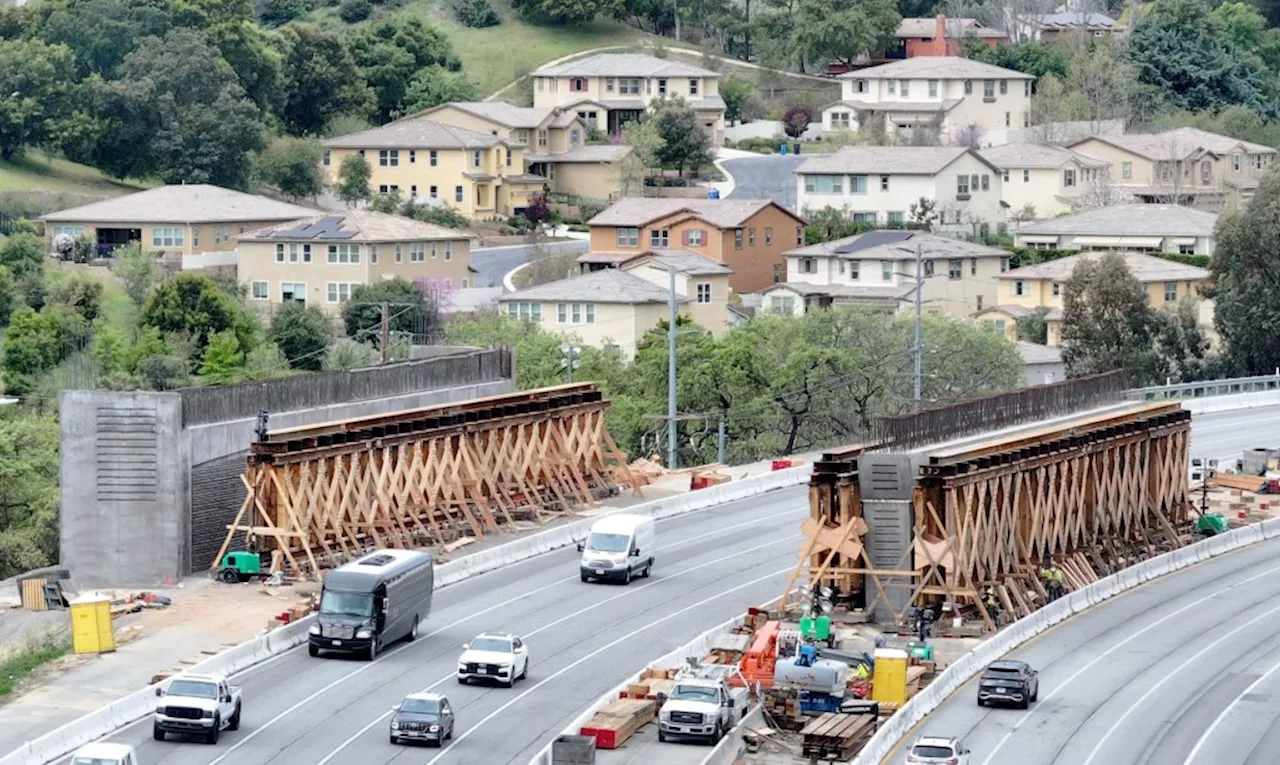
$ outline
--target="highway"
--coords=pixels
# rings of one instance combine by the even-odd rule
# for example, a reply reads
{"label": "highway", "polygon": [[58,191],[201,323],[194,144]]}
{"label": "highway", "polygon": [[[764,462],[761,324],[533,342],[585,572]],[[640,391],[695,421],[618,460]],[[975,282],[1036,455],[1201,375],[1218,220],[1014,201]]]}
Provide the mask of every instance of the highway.
{"label": "highway", "polygon": [[1245,448],[1280,447],[1280,405],[1244,410],[1206,414],[1194,416],[1190,452],[1190,456],[1211,459],[1219,459],[1222,468],[1228,467],[1227,461],[1234,462]]}

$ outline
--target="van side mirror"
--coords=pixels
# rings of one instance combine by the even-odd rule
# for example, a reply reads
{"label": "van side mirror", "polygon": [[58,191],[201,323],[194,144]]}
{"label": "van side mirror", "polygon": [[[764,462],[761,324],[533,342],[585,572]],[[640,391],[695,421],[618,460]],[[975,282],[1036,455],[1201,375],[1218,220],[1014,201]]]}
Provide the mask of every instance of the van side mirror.
{"label": "van side mirror", "polygon": [[581,541],[580,541],[576,543],[576,548],[578,552],[583,552],[585,547],[585,543]]}
{"label": "van side mirror", "polygon": [[632,549],[631,555],[634,556],[639,556],[641,552],[639,548],[637,547]]}
{"label": "van side mirror", "polygon": [[468,650],[470,646],[470,642],[464,642],[462,645],[463,650]]}
{"label": "van side mirror", "polygon": [[156,688],[155,689],[155,696],[157,697],[161,697],[163,696],[163,692],[162,688],[158,687]]}

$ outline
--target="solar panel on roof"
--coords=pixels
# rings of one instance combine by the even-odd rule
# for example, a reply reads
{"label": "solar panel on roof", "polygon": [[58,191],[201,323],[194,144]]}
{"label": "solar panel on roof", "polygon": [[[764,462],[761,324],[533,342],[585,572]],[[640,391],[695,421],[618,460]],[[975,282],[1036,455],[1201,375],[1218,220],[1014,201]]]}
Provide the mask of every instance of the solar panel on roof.
{"label": "solar panel on roof", "polygon": [[887,244],[891,244],[905,241],[911,238],[915,232],[903,230],[873,230],[860,235],[853,241],[837,247],[835,251],[844,254],[851,253]]}
{"label": "solar panel on roof", "polygon": [[305,239],[344,240],[353,238],[357,232],[341,230],[345,219],[339,216],[327,216],[297,228],[283,231],[276,231],[272,233],[272,238]]}

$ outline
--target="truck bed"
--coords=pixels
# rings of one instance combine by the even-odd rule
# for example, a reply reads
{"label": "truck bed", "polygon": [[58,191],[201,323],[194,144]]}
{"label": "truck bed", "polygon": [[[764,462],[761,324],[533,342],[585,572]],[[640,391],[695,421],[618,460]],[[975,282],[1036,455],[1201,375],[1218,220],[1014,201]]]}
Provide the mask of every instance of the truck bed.
{"label": "truck bed", "polygon": [[685,743],[658,741],[658,726],[655,721],[641,727],[618,748],[613,750],[596,750],[596,765],[654,765],[658,763],[665,765],[699,765],[713,749],[705,744],[690,740]]}

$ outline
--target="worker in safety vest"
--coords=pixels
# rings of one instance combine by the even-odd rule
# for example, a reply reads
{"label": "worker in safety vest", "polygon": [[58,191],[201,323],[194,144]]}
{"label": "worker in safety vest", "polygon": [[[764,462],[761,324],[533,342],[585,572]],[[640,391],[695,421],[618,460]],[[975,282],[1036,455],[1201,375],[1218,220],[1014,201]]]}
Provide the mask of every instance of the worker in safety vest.
{"label": "worker in safety vest", "polygon": [[992,587],[986,587],[981,601],[992,621],[998,623],[1002,608],[996,597]]}
{"label": "worker in safety vest", "polygon": [[1040,571],[1041,578],[1044,582],[1051,603],[1061,597],[1064,593],[1065,579],[1063,572],[1055,564],[1048,560],[1046,560]]}

